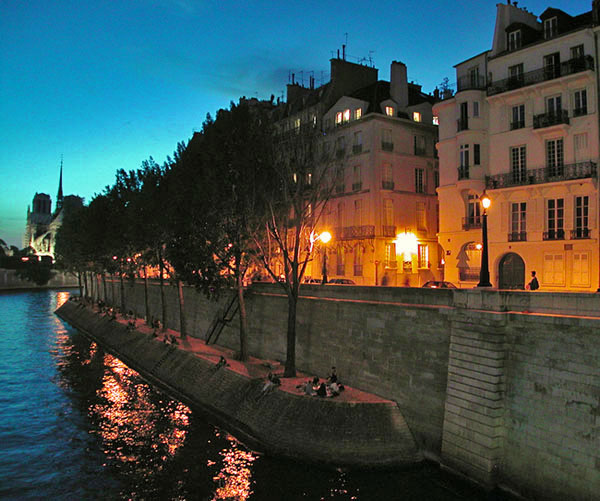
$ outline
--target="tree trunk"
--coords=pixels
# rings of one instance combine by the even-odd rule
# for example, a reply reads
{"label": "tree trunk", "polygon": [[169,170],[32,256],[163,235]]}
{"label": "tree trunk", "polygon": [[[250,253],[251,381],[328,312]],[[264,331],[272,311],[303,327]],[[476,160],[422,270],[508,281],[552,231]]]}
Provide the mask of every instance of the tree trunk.
{"label": "tree trunk", "polygon": [[125,298],[125,291],[124,286],[123,273],[121,269],[119,274],[120,278],[120,304],[121,312],[123,315],[126,313]]}
{"label": "tree trunk", "polygon": [[108,301],[108,297],[106,279],[106,273],[103,269],[102,275],[103,291],[104,295],[103,300],[106,304]]}
{"label": "tree trunk", "polygon": [[186,318],[185,315],[183,286],[182,281],[178,279],[177,281],[180,316],[180,332],[182,340],[187,338]]}
{"label": "tree trunk", "polygon": [[80,299],[83,299],[83,286],[82,282],[81,271],[78,271],[77,274],[78,280],[78,284],[80,296]]}
{"label": "tree trunk", "polygon": [[87,272],[85,271],[83,272],[84,286],[85,294],[83,298],[84,301],[87,301],[88,296],[89,298],[89,293],[87,277]]}
{"label": "tree trunk", "polygon": [[100,286],[101,282],[101,278],[99,273],[95,273],[96,283],[96,301],[99,302],[101,298],[101,288]]}
{"label": "tree trunk", "polygon": [[115,287],[115,280],[114,273],[111,273],[111,288],[112,302],[112,306],[113,308],[116,307]]}
{"label": "tree trunk", "polygon": [[164,268],[162,258],[162,253],[159,252],[159,262],[160,284],[161,303],[162,309],[162,332],[166,331],[167,325],[167,309],[165,297],[164,284],[164,277],[163,279]]}
{"label": "tree trunk", "polygon": [[[243,277],[238,268],[236,283],[239,307],[240,334],[240,345],[239,360],[244,361],[248,360],[247,322],[247,315],[244,294]],[[239,261],[236,257],[236,266],[238,266]]]}
{"label": "tree trunk", "polygon": [[145,310],[145,316],[146,324],[149,325],[151,324],[150,317],[149,308],[148,287],[147,268],[145,264],[143,268],[144,272],[144,288]]}
{"label": "tree trunk", "polygon": [[287,350],[284,377],[296,377],[296,364],[295,366],[296,358],[295,350],[296,344],[296,312],[298,296],[295,294],[293,288],[288,295],[288,313],[287,336]]}

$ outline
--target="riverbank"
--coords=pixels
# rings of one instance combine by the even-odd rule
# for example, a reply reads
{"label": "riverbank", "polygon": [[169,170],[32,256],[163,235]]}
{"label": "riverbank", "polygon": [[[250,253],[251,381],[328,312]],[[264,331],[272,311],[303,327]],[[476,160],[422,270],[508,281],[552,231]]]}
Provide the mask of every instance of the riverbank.
{"label": "riverbank", "polygon": [[[206,346],[202,340],[191,338],[182,340],[174,330],[167,333],[176,337],[178,345],[166,344],[159,338],[153,337],[151,330],[138,321],[134,329],[128,328],[125,318],[113,319],[77,301],[68,301],[56,311],[59,316],[89,336],[152,382],[194,407],[200,408],[214,417],[227,429],[261,451],[300,460],[352,468],[391,466],[414,464],[422,459],[411,432],[395,402],[349,387],[339,397],[331,398],[310,397],[295,387],[313,375],[302,375],[294,379],[282,379],[282,385],[269,392],[263,392],[268,372],[281,372],[278,362],[251,358],[247,364],[233,360],[231,350],[213,346]],[[222,355],[228,360],[228,366],[217,368],[217,362]]]}
{"label": "riverbank", "polygon": [[22,279],[17,276],[16,270],[0,268],[0,292],[4,291],[23,290],[39,290],[48,289],[71,288],[79,287],[77,277],[70,273],[55,270],[52,277],[47,284],[41,286],[27,280]]}

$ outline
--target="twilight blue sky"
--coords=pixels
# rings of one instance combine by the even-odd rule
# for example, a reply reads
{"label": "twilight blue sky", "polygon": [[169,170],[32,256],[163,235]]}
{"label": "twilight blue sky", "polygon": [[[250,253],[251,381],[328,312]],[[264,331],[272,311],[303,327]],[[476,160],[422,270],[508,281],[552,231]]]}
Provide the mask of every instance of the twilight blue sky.
{"label": "twilight blue sky", "polygon": [[[187,141],[207,116],[243,96],[264,98],[283,95],[290,70],[298,79],[312,70],[319,84],[322,72],[328,80],[329,60],[347,39],[348,60],[371,56],[381,79],[389,79],[389,63],[395,59],[408,64],[408,77],[430,92],[447,76],[454,82],[453,65],[491,47],[497,0],[348,1],[308,0],[251,1],[205,0],[0,0],[0,238],[20,248],[27,207],[36,192],[49,193],[55,203],[61,154],[64,158],[64,194],[78,194],[88,201],[113,181],[117,168],[136,169],[150,154],[161,164],[175,149],[178,141]],[[518,4],[539,15],[550,5],[576,15],[591,9],[591,0],[522,0]]]}

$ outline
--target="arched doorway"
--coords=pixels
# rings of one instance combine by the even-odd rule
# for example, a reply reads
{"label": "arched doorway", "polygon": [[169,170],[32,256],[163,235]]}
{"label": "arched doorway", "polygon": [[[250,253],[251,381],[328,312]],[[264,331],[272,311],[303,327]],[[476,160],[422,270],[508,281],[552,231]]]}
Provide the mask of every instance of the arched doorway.
{"label": "arched doorway", "polygon": [[507,253],[501,260],[499,264],[499,289],[524,289],[525,281],[525,265],[523,260],[517,253]]}

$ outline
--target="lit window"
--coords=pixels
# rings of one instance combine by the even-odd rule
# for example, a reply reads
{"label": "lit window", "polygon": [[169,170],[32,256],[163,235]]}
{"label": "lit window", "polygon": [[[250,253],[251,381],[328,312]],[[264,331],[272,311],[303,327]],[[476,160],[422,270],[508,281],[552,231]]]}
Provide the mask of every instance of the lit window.
{"label": "lit window", "polygon": [[343,122],[345,123],[350,121],[350,109],[345,109],[343,113]]}
{"label": "lit window", "polygon": [[357,108],[356,110],[355,108],[355,119],[359,120],[362,116],[362,110],[361,108]]}
{"label": "lit window", "polygon": [[385,111],[386,115],[390,116],[394,116],[394,108],[390,106],[386,106],[385,109]]}
{"label": "lit window", "polygon": [[413,112],[413,121],[417,122],[421,122],[422,118],[422,116],[420,112]]}
{"label": "lit window", "polygon": [[439,125],[439,117],[434,115],[433,118],[433,124],[435,125]]}
{"label": "lit window", "polygon": [[336,117],[335,121],[336,125],[340,125],[342,122],[343,114],[342,112],[338,112],[337,114],[336,112]]}
{"label": "lit window", "polygon": [[428,247],[426,244],[419,244],[418,247],[418,268],[424,269],[429,268]]}

